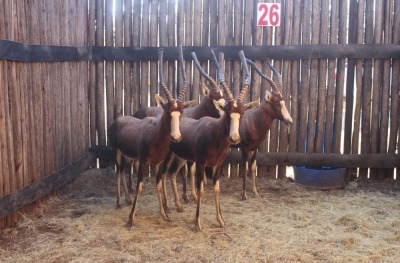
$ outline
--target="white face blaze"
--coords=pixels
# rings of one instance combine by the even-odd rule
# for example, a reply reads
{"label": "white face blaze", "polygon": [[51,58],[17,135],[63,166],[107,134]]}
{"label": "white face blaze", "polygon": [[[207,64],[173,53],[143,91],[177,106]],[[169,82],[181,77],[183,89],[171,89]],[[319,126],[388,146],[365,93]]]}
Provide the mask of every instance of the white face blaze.
{"label": "white face blaze", "polygon": [[282,115],[287,122],[291,124],[293,121],[285,105],[285,103],[286,102],[282,101],[280,102]]}
{"label": "white face blaze", "polygon": [[231,119],[230,132],[229,137],[230,135],[230,141],[234,144],[236,144],[240,142],[239,128],[240,118],[240,114],[238,113],[231,113],[230,115]]}
{"label": "white face blaze", "polygon": [[175,141],[180,141],[181,139],[181,135],[179,127],[180,115],[182,114],[178,111],[174,111],[172,112],[171,113],[171,138]]}

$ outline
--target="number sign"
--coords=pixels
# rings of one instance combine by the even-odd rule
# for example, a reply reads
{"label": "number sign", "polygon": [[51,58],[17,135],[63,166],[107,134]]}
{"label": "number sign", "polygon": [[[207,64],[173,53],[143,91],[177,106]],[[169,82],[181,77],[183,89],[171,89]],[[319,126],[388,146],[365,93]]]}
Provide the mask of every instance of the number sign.
{"label": "number sign", "polygon": [[257,26],[272,26],[277,27],[275,26],[280,26],[280,22],[281,4],[279,3],[258,3],[257,10]]}

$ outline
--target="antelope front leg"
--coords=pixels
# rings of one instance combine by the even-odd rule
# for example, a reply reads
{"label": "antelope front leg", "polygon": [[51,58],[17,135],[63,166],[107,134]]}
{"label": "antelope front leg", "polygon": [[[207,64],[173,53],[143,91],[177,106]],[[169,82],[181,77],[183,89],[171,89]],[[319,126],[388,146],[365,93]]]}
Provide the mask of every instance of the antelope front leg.
{"label": "antelope front leg", "polygon": [[[196,183],[198,195],[198,198],[196,199],[197,203],[196,213],[195,226],[195,231],[201,231],[200,215],[201,201],[202,198],[204,194],[204,185],[203,181],[204,175],[203,177],[204,171],[204,166],[200,167],[197,167],[196,170]],[[198,166],[197,163],[196,166]]]}
{"label": "antelope front leg", "polygon": [[[167,184],[166,186],[166,174],[162,174],[162,179],[161,177],[162,185],[162,201],[164,209],[166,212],[170,212],[170,211],[168,203]],[[158,175],[158,172],[157,173]]]}
{"label": "antelope front leg", "polygon": [[133,221],[134,217],[136,210],[135,212],[136,205],[142,191],[143,187],[143,174],[146,167],[147,166],[139,162],[139,167],[137,176],[138,178],[136,192],[134,201],[132,207],[127,224],[128,227],[132,227],[133,225]]}
{"label": "antelope front leg", "polygon": [[247,176],[248,170],[248,163],[246,160],[244,163],[245,167],[243,176],[242,193],[242,200],[247,200],[246,185]]}
{"label": "antelope front leg", "polygon": [[180,201],[179,195],[178,192],[176,180],[177,172],[174,172],[174,173],[169,176],[171,176],[170,178],[174,194],[175,202],[176,207],[178,212],[184,212],[184,210]]}
{"label": "antelope front leg", "polygon": [[192,196],[196,202],[197,200],[197,193],[198,189],[196,189],[196,167],[194,163],[190,164],[192,165],[188,165],[188,169],[190,174],[191,180],[191,192]]}
{"label": "antelope front leg", "polygon": [[164,220],[165,219],[167,221],[171,221],[166,212],[164,208],[164,201],[163,203],[164,191],[165,187],[163,186],[164,182],[165,175],[162,174],[161,169],[158,169],[156,177],[156,183],[158,194],[159,203],[160,207],[160,213]]}
{"label": "antelope front leg", "polygon": [[[221,169],[217,168],[217,173],[214,173],[213,178],[214,190],[216,209],[216,218],[220,225],[223,231],[225,230],[225,222],[222,216],[220,204],[220,193],[219,178],[219,174],[220,170]],[[217,174],[218,172],[218,176]]]}
{"label": "antelope front leg", "polygon": [[190,203],[190,201],[187,194],[187,178],[188,172],[187,165],[186,165],[179,171],[182,177],[183,185],[183,189],[182,198],[185,202],[186,204]]}
{"label": "antelope front leg", "polygon": [[133,160],[131,164],[131,166],[129,172],[130,173],[129,176],[129,184],[128,189],[129,187],[130,192],[133,192],[133,180],[134,174],[137,175],[138,171],[138,164],[139,164],[137,160]]}

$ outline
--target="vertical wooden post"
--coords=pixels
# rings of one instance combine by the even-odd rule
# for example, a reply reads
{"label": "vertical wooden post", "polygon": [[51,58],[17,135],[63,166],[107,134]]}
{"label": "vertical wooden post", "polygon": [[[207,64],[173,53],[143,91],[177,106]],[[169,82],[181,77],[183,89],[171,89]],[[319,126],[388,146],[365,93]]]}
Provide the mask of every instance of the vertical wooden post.
{"label": "vertical wooden post", "polygon": [[[141,81],[140,74],[141,62],[133,62],[132,77],[133,79],[131,95],[132,105],[132,112],[136,112],[140,106],[141,95],[140,97],[141,87]],[[132,46],[136,47],[140,47],[141,35],[141,24],[142,22],[140,14],[141,14],[141,2],[135,0],[133,10],[133,15],[132,38]]]}
{"label": "vertical wooden post", "polygon": [[[124,61],[123,64],[123,73],[124,79],[123,83],[124,95],[124,115],[129,115],[133,114],[132,107],[132,87],[133,89],[132,82],[132,62]],[[124,11],[123,15],[124,33],[124,47],[132,47],[132,25],[133,27],[132,21],[133,17],[132,10],[132,0],[124,0]]]}
{"label": "vertical wooden post", "polygon": [[[105,113],[104,90],[104,61],[96,62],[96,87],[95,91],[96,103],[96,126],[98,141],[98,145],[102,146],[106,146],[106,132]],[[96,46],[104,46],[104,35],[103,31],[104,23],[104,18],[103,14],[104,10],[104,5],[102,0],[96,0],[96,32],[95,36]],[[99,163],[100,168],[105,168],[106,164],[102,159]]]}
{"label": "vertical wooden post", "polygon": [[[123,61],[115,61],[115,95],[114,114],[114,118],[118,117],[123,115],[123,95],[124,89],[123,66]],[[115,8],[114,12],[115,16],[115,23],[114,27],[115,33],[115,47],[122,47],[123,45],[123,0],[115,0]]]}
{"label": "vertical wooden post", "polygon": [[[326,121],[325,117],[326,109],[326,95],[327,91],[326,87],[327,79],[327,61],[328,60],[324,59],[319,60],[319,65],[317,71],[319,71],[318,80],[318,94],[317,117],[317,125],[314,151],[318,153],[324,152],[323,144],[326,134],[325,128],[326,126]],[[327,44],[328,42],[329,6],[329,2],[321,0],[321,9],[319,13],[320,17],[320,33],[319,44]]]}

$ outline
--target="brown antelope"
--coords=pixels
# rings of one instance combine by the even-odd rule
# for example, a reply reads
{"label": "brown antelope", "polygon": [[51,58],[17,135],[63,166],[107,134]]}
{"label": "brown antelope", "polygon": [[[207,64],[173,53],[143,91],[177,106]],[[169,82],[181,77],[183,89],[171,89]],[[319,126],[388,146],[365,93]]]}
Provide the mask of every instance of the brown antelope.
{"label": "brown antelope", "polygon": [[[220,118],[220,112],[215,106],[213,101],[217,101],[221,106],[225,105],[224,93],[214,81],[209,88],[204,84],[202,85],[204,98],[202,99],[200,103],[192,107],[185,108],[182,114],[182,117],[197,119],[207,116],[215,118]],[[173,168],[177,167],[179,169],[174,170],[174,176],[171,177],[171,181],[176,178],[176,174],[181,168],[185,168],[183,174],[183,193],[182,197],[187,204],[190,201],[187,195],[186,187],[187,183],[187,177],[186,160],[178,157],[171,152],[166,159],[168,164],[164,163],[164,174],[171,163],[174,163]],[[139,118],[143,118],[147,116],[158,116],[162,113],[160,107],[147,107],[138,110],[133,116]],[[184,88],[187,86],[186,73],[184,66],[182,47],[179,48],[179,53],[184,84]],[[175,198],[175,203],[178,211],[182,212],[183,208],[180,203],[179,198]],[[165,202],[165,209],[168,209],[168,205],[166,192],[164,192]],[[194,180],[192,180],[192,196],[196,195],[194,188]],[[172,184],[175,191],[176,187],[176,179]],[[193,164],[189,162],[189,167],[193,167]]]}
{"label": "brown antelope", "polygon": [[[159,52],[160,67],[159,65],[160,79],[160,84],[168,100],[166,103],[161,96],[157,96],[158,103],[163,106],[163,114],[159,117],[149,117],[142,119],[138,119],[131,116],[123,116],[116,119],[109,128],[109,137],[114,153],[117,170],[118,183],[117,196],[117,207],[121,207],[120,200],[120,192],[119,185],[120,179],[126,165],[126,162],[136,158],[139,162],[137,185],[135,197],[129,217],[128,226],[132,226],[135,213],[135,208],[139,197],[142,191],[145,168],[148,164],[159,164],[164,160],[169,150],[170,140],[179,142],[182,138],[179,125],[181,115],[183,110],[182,103],[185,92],[184,88],[180,93],[178,99],[174,99],[171,93],[164,85],[162,70],[163,53],[161,48]],[[161,173],[157,172],[156,182],[160,207],[160,213],[165,220],[170,220],[165,212],[162,202],[162,192]],[[123,175],[123,183],[126,186]]]}
{"label": "brown antelope", "polygon": [[[192,162],[186,160],[176,155],[172,151],[167,157],[162,167],[162,173],[164,174],[168,173],[170,176],[171,183],[173,187],[175,199],[175,204],[179,212],[184,210],[179,199],[176,183],[176,176],[179,170],[184,167],[187,162],[189,170],[191,177],[191,190],[192,196],[196,201],[197,197],[195,183],[195,167]],[[183,187],[183,192],[182,197],[186,203],[190,202],[187,196],[187,180],[185,180],[187,177],[187,169],[184,174]],[[257,102],[253,102],[246,105],[245,108],[249,109],[258,105],[258,100]],[[212,49],[211,52],[213,56],[213,60],[218,66],[218,62],[214,53]],[[223,100],[221,103],[225,103]],[[215,108],[215,106],[212,107]],[[162,176],[165,177],[165,175]]]}
{"label": "brown antelope", "polygon": [[[195,226],[195,230],[201,230],[200,217],[200,212],[201,202],[204,192],[204,175],[206,168],[212,174],[206,173],[212,177],[215,197],[217,220],[222,228],[226,227],[221,213],[220,202],[219,173],[221,165],[228,153],[231,144],[236,144],[240,142],[239,127],[241,117],[245,109],[243,102],[244,96],[249,87],[245,85],[236,101],[224,80],[222,71],[218,62],[217,64],[218,71],[221,85],[227,97],[227,102],[223,108],[219,103],[214,102],[216,108],[223,112],[222,116],[217,119],[209,117],[204,117],[198,120],[187,118],[181,118],[180,129],[182,133],[182,140],[179,142],[171,143],[170,147],[173,152],[180,157],[189,161],[196,163],[196,174],[197,204]],[[196,56],[192,51],[192,56],[196,66],[204,77],[215,86],[218,84],[201,68]]]}
{"label": "brown antelope", "polygon": [[[135,113],[131,116],[139,119],[143,119],[147,117],[160,117],[163,113],[164,109],[160,106],[162,105],[158,105],[154,107],[144,107],[135,112]],[[130,188],[129,189],[129,191],[133,192],[133,173],[132,169],[133,167],[137,174],[138,164],[138,160],[134,160],[128,164],[129,170],[129,178],[128,176],[129,181],[128,188],[124,186],[124,190]],[[186,109],[193,107],[198,104],[196,100],[193,100],[189,101],[183,102],[182,106],[184,111],[182,112],[184,113]],[[125,193],[126,199],[127,204],[131,204],[130,196],[128,191],[126,191]],[[159,168],[159,165],[155,165],[151,167],[153,168],[155,172],[154,173],[156,174]],[[155,96],[156,103],[158,103],[157,100],[157,93]]]}
{"label": "brown antelope", "polygon": [[[272,92],[267,89],[264,98],[260,101],[260,105],[252,110],[246,111],[243,116],[239,131],[241,139],[240,143],[232,146],[232,147],[241,149],[242,157],[242,162],[245,166],[245,173],[243,177],[242,197],[243,201],[247,199],[246,188],[246,178],[249,171],[252,178],[252,190],[255,196],[259,197],[256,186],[256,160],[257,150],[261,143],[266,137],[267,133],[271,126],[274,119],[278,119],[282,121],[287,125],[293,122],[291,117],[285,105],[285,102],[281,93],[280,90],[282,86],[282,77],[278,72],[271,64],[269,60],[267,61],[274,74],[277,79],[278,84],[277,85],[267,76],[263,74],[251,60],[247,60],[259,74],[271,84]],[[244,57],[244,53],[239,54]]]}

